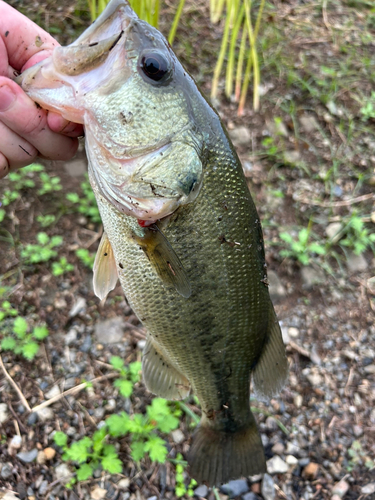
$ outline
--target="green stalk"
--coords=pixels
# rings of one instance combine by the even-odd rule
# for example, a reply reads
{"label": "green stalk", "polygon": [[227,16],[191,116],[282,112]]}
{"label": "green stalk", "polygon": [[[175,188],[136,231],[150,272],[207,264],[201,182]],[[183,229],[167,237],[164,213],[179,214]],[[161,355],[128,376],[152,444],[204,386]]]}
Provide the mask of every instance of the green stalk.
{"label": "green stalk", "polygon": [[179,22],[182,12],[185,2],[185,0],[180,0],[179,3],[173,22],[168,38],[168,42],[172,45],[175,37],[176,32]]}
{"label": "green stalk", "polygon": [[152,19],[152,25],[157,28],[158,28],[159,22],[160,4],[160,0],[155,0],[154,3],[154,9]]}
{"label": "green stalk", "polygon": [[261,20],[265,3],[265,0],[261,0],[258,13],[255,27],[254,34],[255,42],[257,39],[257,37],[259,32]]}
{"label": "green stalk", "polygon": [[213,9],[211,11],[211,22],[216,23],[218,22],[222,13],[224,6],[226,0],[217,0],[216,2],[215,0],[215,5]]}
{"label": "green stalk", "polygon": [[246,45],[247,33],[245,29],[243,29],[241,40],[241,42],[239,52],[239,56],[238,60],[236,73],[235,92],[235,101],[238,102],[240,98],[241,92],[241,84],[243,73],[243,66],[246,49]]}
{"label": "green stalk", "polygon": [[88,3],[91,17],[91,21],[93,21],[95,20],[97,16],[96,13],[96,0],[88,0]]}
{"label": "green stalk", "polygon": [[229,53],[227,68],[226,77],[226,84],[225,91],[227,96],[230,97],[232,93],[233,89],[233,79],[235,59],[235,51],[238,34],[240,29],[244,13],[244,6],[242,5],[239,14],[238,9],[239,5],[237,5],[236,13],[235,18],[235,24],[231,34],[231,37]]}
{"label": "green stalk", "polygon": [[[218,82],[219,78],[222,68],[226,52],[228,42],[230,27],[230,16],[226,16],[224,31],[222,41],[218,59],[215,68],[212,83],[211,97],[213,98],[217,96]],[[229,4],[229,0],[227,0],[227,4]]]}
{"label": "green stalk", "polygon": [[104,10],[107,4],[107,1],[105,0],[98,0],[98,15],[102,13]]}
{"label": "green stalk", "polygon": [[238,113],[237,111],[238,116],[242,116],[243,115],[244,107],[246,99],[246,96],[249,84],[253,60],[252,61],[251,47],[248,51],[247,62],[245,70],[245,73],[241,89],[240,101],[239,102]]}

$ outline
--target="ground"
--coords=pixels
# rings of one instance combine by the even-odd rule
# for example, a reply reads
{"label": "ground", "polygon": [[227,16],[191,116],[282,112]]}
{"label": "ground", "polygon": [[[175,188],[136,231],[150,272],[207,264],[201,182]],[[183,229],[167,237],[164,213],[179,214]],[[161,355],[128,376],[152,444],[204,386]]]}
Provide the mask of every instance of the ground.
{"label": "ground", "polygon": [[[245,499],[375,499],[375,328],[374,324],[375,294],[374,226],[375,220],[375,12],[371,0],[325,1],[276,1],[266,5],[259,43],[261,70],[261,111],[252,111],[250,92],[244,115],[237,117],[237,104],[223,96],[224,81],[220,79],[219,94],[215,103],[242,160],[248,183],[263,222],[271,294],[281,323],[290,364],[289,381],[279,397],[266,404],[252,400],[268,461],[268,476],[247,478],[232,494]],[[140,361],[145,332],[127,304],[119,285],[102,305],[93,294],[91,267],[102,229],[89,188],[81,189],[86,166],[83,144],[74,160],[66,164],[43,162],[43,171],[26,171],[1,182],[0,274],[0,317],[3,340],[18,331],[17,344],[3,344],[0,389],[0,486],[22,498],[140,499],[154,497],[176,498],[189,483],[183,459],[188,449],[191,433],[200,411],[193,398],[162,411],[172,433],[161,432],[157,415],[150,410],[152,398],[139,380],[122,370],[121,383],[112,383],[120,372],[111,356],[120,356],[126,364]],[[139,443],[162,436],[169,452],[167,461],[156,445],[160,463],[151,462],[148,454],[140,461],[130,459],[138,435],[134,430],[115,440],[112,426],[105,436],[122,462],[120,474],[107,472],[103,448],[92,475],[69,488],[65,487],[80,460],[65,461],[62,456],[64,445],[54,440],[55,431],[64,431],[70,443],[93,435],[109,415],[148,415],[149,428]],[[210,94],[212,69],[220,44],[221,25],[210,25],[207,8],[187,2],[185,20],[175,42],[176,52],[206,94]],[[67,44],[90,22],[85,2],[68,2],[56,8],[53,2],[10,2]],[[202,488],[196,493],[207,498],[227,498],[228,491]],[[171,6],[162,10],[161,29],[167,32],[171,17]],[[27,411],[46,401],[50,402],[36,414]],[[40,331],[32,329],[45,323],[49,336]],[[87,452],[81,462],[91,464]]]}

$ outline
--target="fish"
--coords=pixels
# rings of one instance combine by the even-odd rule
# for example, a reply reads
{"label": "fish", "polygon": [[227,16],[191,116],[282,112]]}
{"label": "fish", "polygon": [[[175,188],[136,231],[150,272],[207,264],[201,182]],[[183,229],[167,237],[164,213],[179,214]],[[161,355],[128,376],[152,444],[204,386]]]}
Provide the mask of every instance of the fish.
{"label": "fish", "polygon": [[240,161],[217,112],[211,107],[160,32],[137,17],[126,0],[112,0],[101,15],[72,45],[55,48],[51,57],[28,69],[18,77],[18,82],[33,100],[46,109],[61,113],[66,119],[84,124],[89,177],[105,229],[94,264],[94,292],[103,300],[119,279],[127,300],[148,332],[142,359],[143,378],[148,391],[170,400],[184,399],[192,392],[198,397],[202,411],[201,421],[193,435],[187,458],[191,477],[209,486],[218,485],[229,480],[266,471],[265,455],[255,419],[250,407],[250,386],[257,397],[267,400],[279,393],[287,380],[288,363],[279,325],[269,293],[261,222],[249,191]]}

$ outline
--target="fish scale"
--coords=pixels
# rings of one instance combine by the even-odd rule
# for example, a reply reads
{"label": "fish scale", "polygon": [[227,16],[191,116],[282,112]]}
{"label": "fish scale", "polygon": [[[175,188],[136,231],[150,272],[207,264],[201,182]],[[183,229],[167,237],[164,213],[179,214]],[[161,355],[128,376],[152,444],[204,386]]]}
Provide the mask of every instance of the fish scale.
{"label": "fish scale", "polygon": [[159,396],[171,399],[183,399],[192,389],[202,406],[202,419],[192,438],[188,459],[190,473],[198,482],[210,485],[219,484],[233,478],[264,472],[266,468],[263,447],[250,406],[250,378],[257,396],[268,399],[280,392],[287,375],[287,362],[279,325],[269,296],[262,233],[258,215],[247,186],[240,162],[218,116],[198,90],[193,80],[184,70],[165,39],[158,31],[139,20],[125,0],[111,0],[103,14],[70,46],[56,48],[52,57],[27,70],[17,79],[29,96],[46,108],[59,112],[68,120],[80,120],[85,126],[90,180],[103,221],[104,232],[94,264],[94,292],[102,299],[114,288],[118,276],[128,301],[147,331],[147,340],[142,359],[143,377],[147,388]]}

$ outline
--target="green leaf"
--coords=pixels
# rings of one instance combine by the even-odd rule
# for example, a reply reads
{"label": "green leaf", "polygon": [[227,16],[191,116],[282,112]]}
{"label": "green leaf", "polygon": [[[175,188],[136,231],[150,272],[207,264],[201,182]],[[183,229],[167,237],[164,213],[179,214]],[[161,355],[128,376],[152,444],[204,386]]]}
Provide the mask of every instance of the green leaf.
{"label": "green leaf", "polygon": [[110,455],[103,457],[102,461],[101,461],[103,469],[107,471],[112,474],[120,474],[122,471],[122,463],[120,459],[118,457],[117,452],[116,455]]}
{"label": "green leaf", "polygon": [[173,415],[167,401],[162,398],[154,398],[151,405],[147,407],[147,412],[151,421],[156,421],[158,429],[164,433],[168,433],[177,428],[179,424],[179,420]]}
{"label": "green leaf", "polygon": [[136,441],[132,443],[131,444],[131,455],[134,461],[139,461],[144,457],[145,453],[145,443],[141,441]]}
{"label": "green leaf", "polygon": [[121,378],[114,381],[113,386],[119,388],[119,390],[121,395],[126,398],[131,396],[131,395],[133,391],[133,384],[131,381],[124,379]]}
{"label": "green leaf", "polygon": [[61,245],[63,241],[63,237],[61,236],[53,236],[50,241],[50,247],[53,248],[53,247]]}
{"label": "green leaf", "polygon": [[64,447],[67,443],[68,436],[63,432],[59,431],[57,431],[54,435],[54,441],[56,445],[60,447]]}
{"label": "green leaf", "polygon": [[283,232],[279,234],[279,237],[284,241],[288,243],[292,243],[294,241],[292,237],[289,233],[285,232]]}
{"label": "green leaf", "polygon": [[150,457],[152,461],[155,461],[160,463],[164,463],[166,459],[168,452],[163,439],[156,435],[151,435],[149,439],[146,442],[144,446],[144,450],[149,452]]}
{"label": "green leaf", "polygon": [[320,245],[317,243],[311,243],[309,246],[309,251],[313,252],[320,255],[324,255],[326,253],[325,248],[324,246]]}
{"label": "green leaf", "polygon": [[35,342],[28,342],[22,346],[22,353],[23,355],[27,360],[31,360],[35,357],[39,350],[39,345]]}
{"label": "green leaf", "polygon": [[124,411],[119,414],[115,414],[106,419],[106,423],[108,427],[109,433],[111,436],[116,437],[123,436],[127,434],[129,426],[128,427],[129,421],[129,417]]}
{"label": "green leaf", "polygon": [[70,448],[65,451],[70,460],[74,461],[78,463],[83,463],[88,459],[89,455],[89,449],[92,445],[92,440],[86,436],[77,442],[73,443]]}
{"label": "green leaf", "polygon": [[42,340],[48,336],[48,330],[46,326],[37,326],[35,327],[34,328],[32,334],[36,339],[41,340]]}
{"label": "green leaf", "polygon": [[11,350],[13,351],[16,345],[16,340],[12,337],[5,337],[1,342],[1,348],[4,350]]}
{"label": "green leaf", "polygon": [[85,463],[78,468],[76,472],[77,474],[77,478],[79,481],[83,481],[88,479],[89,478],[93,475],[93,466],[90,464]]}
{"label": "green leaf", "polygon": [[41,245],[45,245],[49,242],[49,238],[47,234],[45,232],[41,232],[37,234],[37,240]]}
{"label": "green leaf", "polygon": [[15,320],[13,326],[13,330],[19,339],[23,339],[25,337],[28,327],[28,325],[25,319],[19,316]]}
{"label": "green leaf", "polygon": [[130,373],[132,382],[135,383],[139,381],[141,377],[141,373],[142,363],[137,361],[137,362],[130,363],[129,368]]}
{"label": "green leaf", "polygon": [[120,370],[124,367],[124,362],[122,358],[118,356],[112,356],[110,359],[110,363],[115,369]]}
{"label": "green leaf", "polygon": [[80,200],[80,198],[78,194],[76,193],[69,193],[66,195],[66,199],[71,202],[74,203],[78,203]]}

